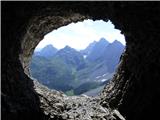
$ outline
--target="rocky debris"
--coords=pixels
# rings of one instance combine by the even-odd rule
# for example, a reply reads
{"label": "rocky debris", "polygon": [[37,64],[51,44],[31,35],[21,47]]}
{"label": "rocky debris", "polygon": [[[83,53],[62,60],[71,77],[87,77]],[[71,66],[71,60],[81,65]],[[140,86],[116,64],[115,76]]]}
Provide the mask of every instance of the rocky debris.
{"label": "rocky debris", "polygon": [[109,108],[105,108],[100,105],[101,101],[100,97],[90,97],[86,95],[76,96],[67,96],[63,93],[55,90],[51,90],[44,86],[39,83],[38,81],[34,80],[35,88],[40,97],[41,107],[41,109],[43,109],[45,115],[49,116],[50,119],[54,119],[71,120],[118,120],[125,120],[121,114],[116,110],[114,110],[114,111]]}
{"label": "rocky debris", "polygon": [[121,120],[125,120],[125,118],[120,114],[118,110],[113,110],[113,113],[112,114],[117,118]]}
{"label": "rocky debris", "polygon": [[41,106],[40,106],[42,110],[43,110],[45,115],[49,116],[50,118],[54,118],[56,115],[56,117],[63,112],[64,108],[64,97],[66,97],[66,95],[61,92],[54,90],[49,89],[45,86],[41,85],[38,81],[34,80],[35,89],[37,92],[39,96],[41,104]]}

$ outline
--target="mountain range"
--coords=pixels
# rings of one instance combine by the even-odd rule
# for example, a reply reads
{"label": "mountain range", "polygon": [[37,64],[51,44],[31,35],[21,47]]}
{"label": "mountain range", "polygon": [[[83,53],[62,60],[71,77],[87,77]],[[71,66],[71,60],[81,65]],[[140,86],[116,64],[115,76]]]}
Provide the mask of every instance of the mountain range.
{"label": "mountain range", "polygon": [[76,49],[69,47],[71,46],[66,46],[63,48],[59,50],[52,46],[53,45],[48,45],[38,52],[34,52],[30,66],[31,74],[34,78],[38,79],[42,84],[44,84],[50,88],[62,91],[69,95],[78,95],[86,92],[94,94],[92,93],[94,92],[87,92],[94,89],[96,89],[101,88],[112,77],[114,73],[119,62],[119,59],[125,47],[123,44],[116,40],[110,44],[105,38],[101,38],[98,42],[94,41],[93,43],[90,43],[86,49],[78,51]]}

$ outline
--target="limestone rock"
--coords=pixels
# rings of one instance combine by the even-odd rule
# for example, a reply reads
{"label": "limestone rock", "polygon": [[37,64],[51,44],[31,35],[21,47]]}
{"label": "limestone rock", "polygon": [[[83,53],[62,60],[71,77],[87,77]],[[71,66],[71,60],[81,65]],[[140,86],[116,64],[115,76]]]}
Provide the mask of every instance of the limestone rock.
{"label": "limestone rock", "polygon": [[[90,97],[86,95],[76,96],[67,96],[63,93],[55,90],[51,90],[46,87],[42,85],[37,81],[35,79],[34,83],[35,85],[35,89],[39,95],[41,100],[41,107],[43,110],[45,115],[47,115],[51,117],[49,118],[54,118],[57,116],[64,120],[107,120],[110,118],[114,118],[114,115],[116,115],[116,117],[122,117],[118,111],[112,111],[111,109],[105,108],[104,107],[100,105],[100,97]],[[123,118],[122,120],[124,120]]]}

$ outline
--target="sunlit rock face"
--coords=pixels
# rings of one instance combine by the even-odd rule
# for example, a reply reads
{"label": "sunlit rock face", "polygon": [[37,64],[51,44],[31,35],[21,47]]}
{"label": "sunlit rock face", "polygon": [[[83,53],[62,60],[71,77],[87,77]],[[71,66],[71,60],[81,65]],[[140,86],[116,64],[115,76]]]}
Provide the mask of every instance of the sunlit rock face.
{"label": "sunlit rock face", "polygon": [[[124,119],[122,116],[129,120],[155,119],[158,115],[158,111],[154,110],[160,106],[159,100],[160,94],[159,80],[160,76],[159,72],[160,66],[160,45],[159,38],[160,40],[159,30],[160,6],[158,2],[114,2],[71,2],[73,3],[65,2],[50,2],[46,3],[42,2],[27,2],[23,3],[9,2],[2,2],[2,95],[2,117],[7,120],[20,119],[48,119],[52,115],[46,115],[42,106],[46,103],[39,100],[41,100],[40,94],[34,89],[34,84],[29,75],[29,71],[28,67],[30,59],[35,47],[43,37],[46,34],[52,30],[68,24],[74,22],[89,18],[95,20],[101,19],[105,21],[109,19],[112,21],[116,28],[120,29],[125,36],[126,42],[126,52],[121,56],[121,60],[117,72],[109,85],[105,87],[100,97],[100,104],[106,109],[112,109],[116,115],[110,118],[113,119]],[[54,120],[57,119],[62,119],[56,116],[58,114],[55,114]],[[65,119],[69,119],[65,116],[67,112],[63,117]],[[119,116],[119,111],[123,115]],[[47,97],[45,101],[49,101]],[[118,112],[113,109],[118,109]],[[110,119],[108,117],[103,119]],[[53,110],[52,107],[49,111]]]}

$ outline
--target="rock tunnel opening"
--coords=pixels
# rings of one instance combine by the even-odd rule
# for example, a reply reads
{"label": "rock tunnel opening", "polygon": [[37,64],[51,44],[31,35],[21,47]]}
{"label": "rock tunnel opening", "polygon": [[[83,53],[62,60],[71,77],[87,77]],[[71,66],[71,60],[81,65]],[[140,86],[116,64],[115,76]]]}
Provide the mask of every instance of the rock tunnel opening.
{"label": "rock tunnel opening", "polygon": [[[34,52],[34,50],[38,44],[44,37],[44,35],[45,35],[51,31],[54,30],[58,29],[58,28],[69,24],[73,22],[84,21],[82,20],[88,19],[92,19],[92,17],[86,16],[84,16],[78,13],[79,14],[72,13],[68,14],[68,12],[66,17],[66,15],[62,17],[53,16],[37,17],[33,17],[28,24],[26,34],[25,34],[21,43],[21,49],[22,49],[20,54],[19,57],[20,60],[25,73],[32,81],[35,78],[30,78],[31,74],[30,73],[30,69],[29,67],[32,56],[32,55]],[[86,102],[90,102],[87,104],[93,105],[92,104],[92,102],[93,102],[97,101],[95,105],[100,105],[99,107],[101,108],[101,106],[99,100],[100,98],[101,100],[101,95],[95,98],[85,98],[87,97],[82,95],[82,96],[74,98],[68,98],[60,92],[59,92],[52,90],[51,90],[51,94],[54,94],[58,96],[57,98],[53,98],[52,100],[62,99],[62,101],[61,100],[59,101],[60,103],[64,101],[65,99],[67,103],[68,99],[69,101],[69,103],[73,104],[77,102],[78,104],[82,104]],[[49,89],[44,87],[35,80],[34,83],[34,87],[37,93],[42,95],[44,97],[40,98],[42,102],[46,93],[48,91],[50,91]],[[52,111],[45,111],[44,109],[44,112],[47,112],[46,115],[51,114],[51,117],[53,113],[49,113]],[[78,103],[80,102],[76,100],[79,99],[83,101],[82,103]],[[119,52],[120,50],[122,54],[123,49],[119,50],[118,50]],[[117,65],[120,62],[118,58],[118,62]],[[79,118],[82,119],[83,115]],[[103,21],[109,21],[107,20],[109,19],[105,20]],[[102,115],[101,117],[106,117]],[[118,42],[115,39],[116,43]],[[94,104],[93,107],[92,109],[94,109]],[[107,109],[104,111],[107,112]],[[100,19],[96,19],[94,20],[98,20]],[[109,84],[107,81],[107,85]],[[71,113],[67,113],[65,114],[69,114]],[[109,93],[112,92],[111,90]],[[86,101],[84,100],[89,99]],[[88,109],[88,105],[87,108],[85,109]],[[103,84],[106,85],[106,83]],[[111,114],[110,114],[111,116],[113,115]],[[86,118],[88,117],[86,116],[85,116]],[[61,96],[60,98],[58,97]],[[46,98],[49,99],[51,98]],[[44,104],[46,103],[41,103]],[[68,102],[67,105],[68,107]],[[45,109],[47,108],[42,108]],[[111,110],[110,112],[112,113]],[[104,89],[103,91],[105,91]],[[89,103],[91,102],[91,104]],[[51,107],[50,105],[49,107]],[[100,113],[101,115],[101,112]]]}
{"label": "rock tunnel opening", "polygon": [[105,22],[102,20],[94,21],[89,19],[81,22],[73,23],[64,26],[52,31],[46,35],[44,37],[36,47],[32,56],[32,58],[29,64],[30,76],[38,80],[42,84],[52,89],[64,92],[65,94],[70,96],[83,94],[91,96],[98,96],[103,89],[105,85],[109,83],[115,73],[119,63],[121,54],[122,54],[125,48],[125,41],[124,37],[120,32],[120,30],[115,29],[111,21]]}
{"label": "rock tunnel opening", "polygon": [[[147,119],[155,119],[159,117],[158,111],[155,110],[159,104],[160,93],[159,84],[159,67],[160,63],[159,56],[159,37],[159,17],[160,9],[159,4],[152,2],[149,3],[145,2],[137,3],[139,2],[89,2],[83,3],[79,2],[69,3],[43,3],[39,2],[37,3],[6,3],[2,4],[3,11],[2,18],[2,35],[3,47],[2,56],[2,60],[6,62],[2,66],[3,70],[2,71],[2,115],[9,119],[10,118],[20,118],[20,113],[28,113],[28,117],[31,115],[38,115],[39,105],[42,105],[43,111],[54,110],[47,104],[39,104],[35,94],[37,94],[33,89],[33,85],[29,77],[28,67],[34,48],[43,38],[43,36],[52,30],[73,22],[81,21],[85,19],[89,19],[97,20],[102,19],[106,21],[109,19],[115,24],[115,27],[120,29],[124,33],[126,41],[126,52],[122,55],[120,64],[116,74],[109,86],[106,86],[102,93],[100,102],[105,108],[110,107],[113,109],[118,109],[120,113],[130,120],[141,120],[147,117]],[[38,97],[43,98],[39,101],[48,101],[45,103],[51,103],[50,105],[56,106],[54,105],[62,106],[58,103],[54,102],[49,102],[56,99],[53,94],[45,94],[45,98],[39,95],[41,93],[47,93],[39,89],[39,90]],[[57,112],[54,112],[58,116]],[[50,90],[44,89],[48,91]]]}

